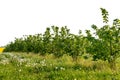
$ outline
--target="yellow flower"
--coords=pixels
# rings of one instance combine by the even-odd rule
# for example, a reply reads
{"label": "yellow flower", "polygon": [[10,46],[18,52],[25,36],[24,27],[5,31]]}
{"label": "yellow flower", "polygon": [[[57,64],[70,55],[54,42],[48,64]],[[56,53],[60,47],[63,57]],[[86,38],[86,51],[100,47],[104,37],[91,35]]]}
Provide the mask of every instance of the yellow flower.
{"label": "yellow flower", "polygon": [[4,49],[5,48],[0,47],[0,53],[2,53]]}

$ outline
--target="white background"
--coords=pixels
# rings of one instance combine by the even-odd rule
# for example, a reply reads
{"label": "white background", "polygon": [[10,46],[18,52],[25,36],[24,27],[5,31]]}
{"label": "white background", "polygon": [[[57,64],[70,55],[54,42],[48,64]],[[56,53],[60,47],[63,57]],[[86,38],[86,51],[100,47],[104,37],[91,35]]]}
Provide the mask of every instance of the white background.
{"label": "white background", "polygon": [[13,41],[15,37],[21,37],[24,35],[33,34],[42,33],[45,31],[46,27],[49,27],[53,25],[60,27],[64,26],[68,26],[72,33],[78,33],[79,29],[82,30],[91,29],[91,25],[94,24],[98,25],[100,27],[102,24],[102,20],[100,8],[104,8],[109,12],[110,16],[109,16],[111,21],[116,18],[120,18],[120,0],[0,0],[0,46],[3,46],[7,44],[11,41]]}

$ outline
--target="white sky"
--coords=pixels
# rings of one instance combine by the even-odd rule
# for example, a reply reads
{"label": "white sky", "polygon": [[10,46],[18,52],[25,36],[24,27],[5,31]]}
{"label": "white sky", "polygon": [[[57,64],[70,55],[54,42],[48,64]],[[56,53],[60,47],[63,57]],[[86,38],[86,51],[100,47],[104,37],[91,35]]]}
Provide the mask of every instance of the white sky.
{"label": "white sky", "polygon": [[62,26],[68,26],[72,33],[78,33],[79,29],[81,30],[90,29],[92,24],[101,25],[102,21],[101,13],[100,9],[101,7],[107,9],[110,15],[110,20],[112,20],[116,18],[120,18],[120,9],[119,11],[120,5],[120,0],[0,0],[0,46],[1,46],[5,45],[11,41],[13,41],[15,37],[22,37],[23,35],[32,34],[42,33],[45,31],[46,27],[49,27],[53,25],[61,27]]}

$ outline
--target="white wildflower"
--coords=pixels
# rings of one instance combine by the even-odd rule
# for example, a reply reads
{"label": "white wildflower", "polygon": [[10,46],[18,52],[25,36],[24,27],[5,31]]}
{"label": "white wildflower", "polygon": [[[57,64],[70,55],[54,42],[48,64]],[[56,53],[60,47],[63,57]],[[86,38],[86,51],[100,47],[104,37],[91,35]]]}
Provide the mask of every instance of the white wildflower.
{"label": "white wildflower", "polygon": [[61,70],[65,70],[65,68],[64,67],[60,67]]}

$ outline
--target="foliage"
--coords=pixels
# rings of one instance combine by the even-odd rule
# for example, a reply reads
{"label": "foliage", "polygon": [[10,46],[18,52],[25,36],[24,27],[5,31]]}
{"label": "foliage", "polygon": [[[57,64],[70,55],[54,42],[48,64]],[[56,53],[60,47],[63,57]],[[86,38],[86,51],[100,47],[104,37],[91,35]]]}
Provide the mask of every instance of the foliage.
{"label": "foliage", "polygon": [[[70,33],[70,29],[69,29],[65,26],[66,27],[61,27],[53,26],[50,28],[48,27],[44,33],[45,34],[39,34],[33,35],[23,36],[23,38],[16,38],[14,42],[12,42],[5,47],[4,52],[25,52],[29,53],[32,52],[37,53],[43,56],[47,54],[52,54],[56,57],[59,58],[63,56],[65,54],[70,56],[74,59],[72,60],[77,62],[79,56],[86,55],[88,54],[93,57],[93,60],[101,60],[108,61],[110,65],[111,68],[115,69],[116,64],[116,60],[120,55],[120,21],[119,19],[115,19],[114,18],[112,26],[108,25],[109,20],[108,17],[109,15],[106,9],[100,8],[102,13],[103,23],[105,23],[104,26],[100,27],[96,26],[97,25],[92,25],[92,30],[93,28],[94,32],[92,35],[90,30],[86,30],[86,32],[87,36],[84,36],[81,31],[79,31],[79,35]],[[86,57],[85,57],[86,59],[88,58]]]}
{"label": "foliage", "polygon": [[93,55],[93,59],[95,60],[99,59],[106,60],[110,63],[111,68],[115,68],[115,60],[119,57],[120,53],[120,20],[118,19],[113,20],[113,22],[112,26],[111,26],[107,24],[109,20],[108,19],[108,13],[105,9],[101,8],[102,13],[103,17],[103,22],[106,23],[103,27],[99,28],[95,25],[92,25],[92,27],[95,31],[95,36],[97,37],[93,37],[88,35],[89,39],[90,43],[91,41],[91,46],[89,46],[88,52],[92,54]]}
{"label": "foliage", "polygon": [[[77,60],[77,56],[82,55],[84,52],[84,47],[85,45],[83,37],[81,34],[81,33],[78,35],[71,34],[69,29],[67,29],[66,25],[65,27],[61,27],[61,28],[54,26],[53,26],[50,28],[46,28],[46,30],[44,34],[42,35],[43,34],[39,34],[33,35],[23,36],[23,38],[16,38],[14,42],[12,42],[6,46],[5,50],[3,51],[6,52],[25,52],[29,53],[30,52],[39,53],[40,55],[44,55],[48,53],[49,54],[53,54],[57,57],[60,57],[64,55],[62,54],[67,54],[72,56],[75,61]],[[52,28],[52,30],[50,29]]]}

